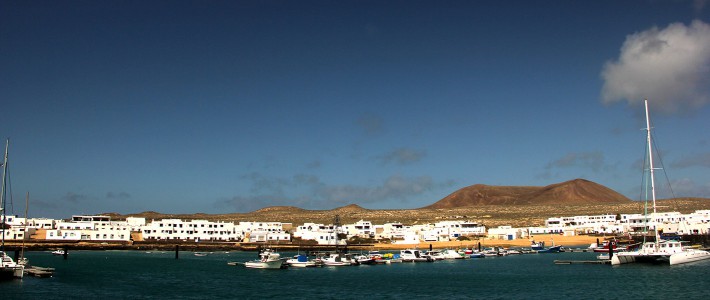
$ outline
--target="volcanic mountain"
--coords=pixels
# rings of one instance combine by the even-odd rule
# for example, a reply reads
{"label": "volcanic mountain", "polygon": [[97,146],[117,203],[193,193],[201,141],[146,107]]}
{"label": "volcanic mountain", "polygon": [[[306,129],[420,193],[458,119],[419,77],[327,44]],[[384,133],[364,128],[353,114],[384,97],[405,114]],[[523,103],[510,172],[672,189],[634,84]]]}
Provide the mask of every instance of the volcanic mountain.
{"label": "volcanic mountain", "polygon": [[484,205],[523,205],[536,204],[559,205],[582,205],[611,203],[618,204],[632,202],[628,198],[602,185],[583,179],[576,179],[543,187],[527,186],[493,186],[478,184],[462,188],[458,190],[439,201],[424,208],[432,208],[437,209]]}

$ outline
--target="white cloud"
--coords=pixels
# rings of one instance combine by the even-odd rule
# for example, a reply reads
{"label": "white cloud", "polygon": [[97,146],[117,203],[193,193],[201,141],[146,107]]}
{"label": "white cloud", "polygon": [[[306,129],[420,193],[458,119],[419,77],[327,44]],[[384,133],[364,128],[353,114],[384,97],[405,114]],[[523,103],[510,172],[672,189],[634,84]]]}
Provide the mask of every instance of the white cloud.
{"label": "white cloud", "polygon": [[648,98],[654,109],[669,114],[691,110],[702,106],[710,102],[710,25],[697,20],[686,26],[681,23],[674,23],[661,30],[655,27],[648,30],[627,36],[618,59],[606,63],[601,74],[604,81],[602,92],[602,102],[607,104],[626,100],[631,105]]}

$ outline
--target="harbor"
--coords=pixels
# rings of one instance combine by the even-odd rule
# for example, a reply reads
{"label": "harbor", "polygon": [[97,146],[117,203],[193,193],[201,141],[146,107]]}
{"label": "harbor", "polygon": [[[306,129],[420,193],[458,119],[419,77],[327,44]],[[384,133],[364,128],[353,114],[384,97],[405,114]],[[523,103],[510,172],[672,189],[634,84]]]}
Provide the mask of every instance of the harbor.
{"label": "harbor", "polygon": [[[589,252],[567,252],[552,254],[531,254],[458,260],[444,260],[431,263],[397,263],[381,265],[363,265],[347,267],[291,268],[284,270],[247,269],[243,265],[227,266],[228,261],[247,262],[257,257],[254,252],[232,251],[216,251],[200,257],[184,252],[177,261],[171,251],[78,251],[71,251],[67,260],[46,251],[30,252],[27,257],[36,264],[55,267],[55,276],[48,278],[27,277],[21,282],[0,282],[4,299],[62,299],[67,297],[129,299],[226,299],[264,297],[303,299],[315,297],[349,299],[369,297],[383,298],[432,299],[444,296],[455,299],[486,298],[504,298],[508,299],[537,298],[553,295],[578,299],[597,298],[601,286],[605,291],[634,289],[634,294],[645,299],[657,299],[657,292],[682,292],[686,299],[701,299],[706,291],[698,286],[698,278],[710,277],[710,264],[706,262],[686,265],[681,268],[658,267],[641,265],[612,267],[608,265],[555,265],[554,260],[594,260],[596,254]],[[627,298],[628,294],[604,294],[605,299]],[[282,252],[282,257],[293,257],[299,252]],[[673,277],[673,282],[663,279]]]}

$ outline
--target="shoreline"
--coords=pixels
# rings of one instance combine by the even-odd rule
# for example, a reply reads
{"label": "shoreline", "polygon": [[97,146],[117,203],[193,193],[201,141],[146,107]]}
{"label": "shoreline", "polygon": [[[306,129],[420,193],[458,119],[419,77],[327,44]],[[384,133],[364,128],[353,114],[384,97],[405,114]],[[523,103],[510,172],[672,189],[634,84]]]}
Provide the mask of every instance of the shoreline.
{"label": "shoreline", "polygon": [[[171,242],[101,242],[103,243],[74,241],[65,243],[51,242],[37,242],[25,243],[25,251],[44,251],[60,249],[77,250],[127,250],[144,251],[153,250],[176,251],[256,251],[261,248],[268,247],[284,251],[310,249],[324,251],[333,250],[335,246],[292,244],[265,244],[230,242],[201,242],[197,243],[185,241]],[[399,250],[411,248],[426,249],[430,248],[437,249],[452,248],[456,249],[465,248],[478,248],[479,243],[482,248],[489,247],[500,247],[507,248],[511,247],[524,248],[530,247],[531,239],[502,240],[482,238],[477,240],[457,241],[422,242],[415,244],[396,244],[386,243],[364,244],[351,244],[341,247],[350,250],[364,251],[371,250]],[[566,247],[587,247],[592,243],[603,240],[605,236],[597,236],[581,235],[577,236],[547,235],[533,236],[533,240],[545,242],[546,246],[559,245]],[[14,242],[6,243],[5,251],[21,251],[22,243]]]}

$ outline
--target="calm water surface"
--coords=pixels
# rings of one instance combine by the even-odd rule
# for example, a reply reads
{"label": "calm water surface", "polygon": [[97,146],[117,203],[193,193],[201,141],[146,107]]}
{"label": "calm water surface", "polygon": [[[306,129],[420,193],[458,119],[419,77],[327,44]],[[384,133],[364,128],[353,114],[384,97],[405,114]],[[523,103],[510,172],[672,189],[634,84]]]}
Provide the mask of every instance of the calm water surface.
{"label": "calm water surface", "polygon": [[[595,260],[595,253],[536,254],[425,263],[403,263],[387,265],[273,270],[246,269],[242,266],[227,266],[228,261],[246,261],[257,257],[254,252],[215,252],[203,257],[197,257],[188,252],[180,252],[180,259],[176,260],[173,252],[107,251],[72,251],[68,260],[43,252],[28,253],[29,260],[36,265],[56,268],[55,277],[43,279],[28,277],[20,281],[0,282],[1,299],[64,299],[68,298],[157,299],[220,299],[293,298],[355,299],[366,298],[389,299],[521,299],[550,297],[567,299],[659,299],[664,298],[707,299],[707,287],[710,282],[710,261],[678,266],[646,265],[628,265],[613,267],[606,265],[554,265],[554,259],[583,260]],[[283,253],[284,257],[295,253]]]}

